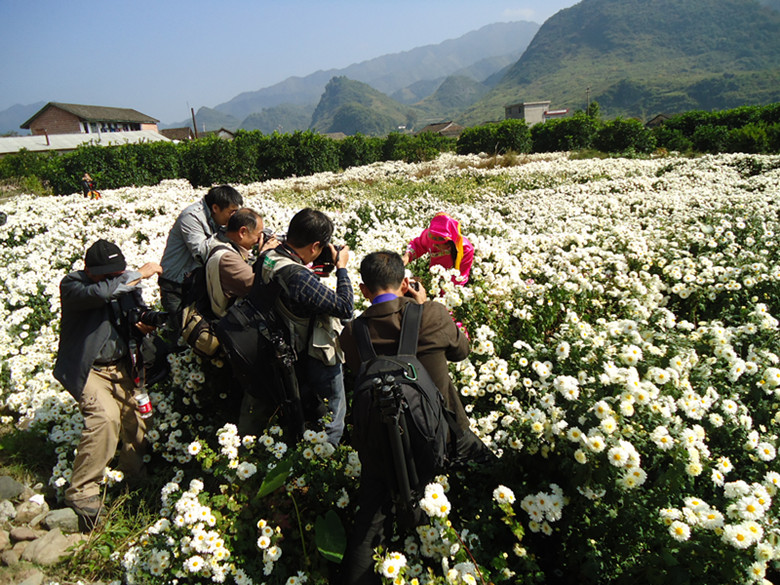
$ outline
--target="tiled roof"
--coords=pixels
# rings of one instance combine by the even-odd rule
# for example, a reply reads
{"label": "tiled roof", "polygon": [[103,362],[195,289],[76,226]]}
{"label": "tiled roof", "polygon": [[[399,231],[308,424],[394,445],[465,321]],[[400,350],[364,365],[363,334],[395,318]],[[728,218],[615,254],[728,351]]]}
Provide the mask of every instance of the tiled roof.
{"label": "tiled roof", "polygon": [[179,128],[175,128],[161,129],[159,132],[163,135],[171,140],[180,140],[178,141],[190,140],[194,138],[194,133],[191,127],[181,127]]}
{"label": "tiled roof", "polygon": [[416,134],[421,134],[427,132],[440,134],[444,136],[458,136],[465,128],[451,121],[439,123],[429,124],[422,129]]}
{"label": "tiled roof", "polygon": [[50,102],[40,110],[20,127],[27,129],[32,122],[45,111],[49,108],[54,107],[70,113],[74,115],[83,121],[92,122],[142,123],[151,124],[155,124],[160,121],[141,113],[133,109],[60,103],[61,102]]}

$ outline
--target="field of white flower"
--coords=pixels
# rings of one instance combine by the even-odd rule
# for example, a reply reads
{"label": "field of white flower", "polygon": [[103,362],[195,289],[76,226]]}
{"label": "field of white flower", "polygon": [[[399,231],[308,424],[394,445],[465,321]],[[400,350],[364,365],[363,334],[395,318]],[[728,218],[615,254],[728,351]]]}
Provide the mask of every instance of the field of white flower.
{"label": "field of white flower", "polygon": [[[780,418],[780,250],[780,157],[727,155],[687,158],[572,160],[565,155],[529,156],[506,168],[480,158],[444,155],[430,164],[383,163],[351,170],[239,187],[247,205],[263,214],[267,226],[283,232],[292,214],[306,204],[325,210],[336,223],[336,237],[352,247],[350,270],[360,310],[357,269],[362,255],[382,247],[400,251],[436,211],[457,216],[476,250],[470,285],[454,288],[446,273],[429,274],[423,262],[412,267],[426,282],[431,297],[445,304],[471,335],[472,355],[451,368],[475,429],[501,459],[493,469],[460,469],[437,479],[420,498],[431,520],[377,555],[377,570],[388,583],[435,582],[729,583],[766,582],[780,556],[777,492],[780,481],[776,456]],[[131,583],[325,583],[335,574],[351,516],[361,465],[350,447],[331,448],[321,435],[310,431],[299,445],[286,445],[276,426],[255,437],[240,437],[220,414],[231,397],[219,359],[207,364],[186,352],[171,359],[171,378],[151,391],[156,413],[151,435],[155,473],[170,480],[161,491],[158,521],[116,557],[117,573]],[[50,483],[60,494],[67,482],[82,423],[77,407],[51,375],[57,344],[60,278],[81,266],[85,248],[99,237],[119,243],[131,267],[159,258],[177,212],[204,193],[179,180],[154,186],[106,191],[98,202],[80,197],[18,197],[0,204],[9,219],[0,229],[0,372],[4,419],[46,434],[59,455]],[[155,283],[148,283],[144,295],[150,304],[159,299]]]}

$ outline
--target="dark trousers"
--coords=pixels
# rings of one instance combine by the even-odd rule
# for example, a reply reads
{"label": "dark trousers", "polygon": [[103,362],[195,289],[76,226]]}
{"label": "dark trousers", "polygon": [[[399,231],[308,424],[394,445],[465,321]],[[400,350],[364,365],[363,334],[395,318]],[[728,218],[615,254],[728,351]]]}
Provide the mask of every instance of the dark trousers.
{"label": "dark trousers", "polygon": [[176,346],[181,333],[182,325],[182,285],[166,279],[159,278],[158,282],[160,289],[161,303],[163,310],[169,313],[165,334],[171,346]]}
{"label": "dark trousers", "polygon": [[387,482],[382,476],[374,473],[364,467],[357,499],[358,510],[355,517],[354,526],[348,538],[347,547],[342,565],[342,584],[347,585],[381,585],[381,579],[374,571],[374,548],[385,544],[387,536],[392,534],[394,516],[392,499]]}

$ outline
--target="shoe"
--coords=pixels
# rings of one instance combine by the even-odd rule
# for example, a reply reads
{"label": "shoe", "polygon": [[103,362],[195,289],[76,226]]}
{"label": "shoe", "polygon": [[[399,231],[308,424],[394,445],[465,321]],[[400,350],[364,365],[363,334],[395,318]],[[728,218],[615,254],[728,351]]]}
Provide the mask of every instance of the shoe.
{"label": "shoe", "polygon": [[101,497],[97,495],[76,502],[66,500],[66,504],[75,511],[78,516],[95,522],[100,517],[105,515],[105,509]]}

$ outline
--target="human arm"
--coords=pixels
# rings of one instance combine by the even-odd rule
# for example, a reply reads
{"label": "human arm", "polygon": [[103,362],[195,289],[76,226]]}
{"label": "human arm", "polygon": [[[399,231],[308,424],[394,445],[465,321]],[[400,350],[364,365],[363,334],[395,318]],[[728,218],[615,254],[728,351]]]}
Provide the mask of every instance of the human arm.
{"label": "human arm", "polygon": [[209,247],[207,241],[214,232],[208,220],[208,216],[203,217],[205,206],[186,209],[179,218],[179,228],[182,240],[192,257],[196,259],[200,264],[204,263],[209,251]]}
{"label": "human arm", "polygon": [[406,251],[402,257],[405,265],[431,251],[426,245],[425,230],[421,235],[411,240],[407,245]]}
{"label": "human arm", "polygon": [[418,352],[425,353],[429,351],[443,350],[447,361],[455,362],[464,360],[470,354],[470,346],[468,338],[462,330],[456,326],[445,306],[437,302],[431,301],[424,304],[423,317],[421,327],[421,335],[418,347]]}
{"label": "human arm", "polygon": [[289,297],[294,301],[308,308],[316,314],[326,314],[345,319],[351,318],[354,310],[354,296],[351,284],[346,268],[340,267],[336,269],[337,284],[336,291],[323,284],[315,274],[310,269],[298,269],[290,277],[288,283]]}
{"label": "human arm", "polygon": [[128,271],[112,278],[107,278],[98,282],[92,282],[85,272],[75,272],[67,275],[60,283],[60,296],[62,300],[62,307],[72,311],[87,311],[101,307],[111,300],[132,291],[134,287],[131,282],[140,280],[142,273],[135,271]]}
{"label": "human arm", "polygon": [[138,270],[138,274],[140,274],[140,277],[136,278],[126,284],[129,286],[134,286],[140,283],[141,280],[149,278],[152,276],[162,274],[162,268],[159,264],[152,262],[147,262]]}

